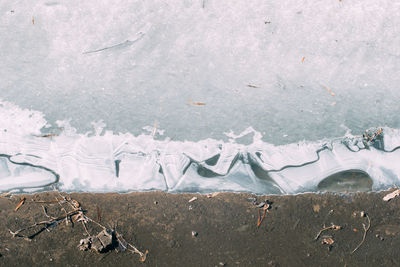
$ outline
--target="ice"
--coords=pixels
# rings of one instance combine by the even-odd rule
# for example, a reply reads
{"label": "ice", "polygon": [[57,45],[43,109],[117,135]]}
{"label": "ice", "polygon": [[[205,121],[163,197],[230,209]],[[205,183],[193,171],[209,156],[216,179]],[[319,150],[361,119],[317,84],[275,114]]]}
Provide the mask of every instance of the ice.
{"label": "ice", "polygon": [[[306,141],[285,145],[276,146],[263,141],[260,133],[250,128],[238,134],[229,131],[229,142],[209,138],[195,142],[189,141],[176,141],[169,138],[158,140],[151,134],[133,135],[129,133],[118,134],[105,130],[105,124],[101,121],[92,124],[94,130],[81,135],[66,121],[58,121],[59,128],[48,128],[48,130],[59,129],[57,133],[37,135],[36,123],[40,126],[47,125],[36,111],[23,109],[3,101],[2,105],[9,108],[0,114],[0,119],[13,113],[21,124],[31,125],[32,134],[27,134],[9,120],[10,127],[4,124],[0,136],[0,191],[19,190],[25,192],[47,190],[52,186],[62,191],[109,192],[120,192],[158,190],[170,192],[198,192],[202,193],[219,191],[250,192],[260,194],[290,194],[320,191],[338,191],[379,190],[400,183],[400,166],[396,163],[400,158],[400,130],[388,128],[372,128],[362,135],[354,136],[348,134],[344,137],[313,142]],[[250,144],[235,142],[247,136],[252,137]]]}
{"label": "ice", "polygon": [[[399,169],[394,163],[398,161],[400,138],[399,98],[400,94],[400,2],[387,0],[323,1],[262,1],[180,0],[160,1],[37,1],[1,1],[0,9],[0,190],[46,190],[49,184],[67,191],[89,191],[94,192],[160,190],[172,192],[245,191],[257,193],[294,193],[346,187],[377,190],[398,183]],[[363,147],[360,135],[367,128],[384,126],[384,147],[377,142],[371,147]],[[351,181],[355,177],[364,183]]]}

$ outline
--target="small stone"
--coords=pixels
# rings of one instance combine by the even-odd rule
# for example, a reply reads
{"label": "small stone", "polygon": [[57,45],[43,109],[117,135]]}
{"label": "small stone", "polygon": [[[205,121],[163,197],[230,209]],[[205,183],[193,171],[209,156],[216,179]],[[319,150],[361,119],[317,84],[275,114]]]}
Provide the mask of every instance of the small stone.
{"label": "small stone", "polygon": [[219,266],[224,266],[227,265],[223,262],[219,262]]}
{"label": "small stone", "polygon": [[157,205],[158,205],[158,201],[154,201],[154,204]]}
{"label": "small stone", "polygon": [[199,234],[195,231],[192,231],[192,235],[193,237],[197,237],[198,235]]}
{"label": "small stone", "polygon": [[360,217],[365,217],[366,215],[367,214],[363,211],[360,212]]}

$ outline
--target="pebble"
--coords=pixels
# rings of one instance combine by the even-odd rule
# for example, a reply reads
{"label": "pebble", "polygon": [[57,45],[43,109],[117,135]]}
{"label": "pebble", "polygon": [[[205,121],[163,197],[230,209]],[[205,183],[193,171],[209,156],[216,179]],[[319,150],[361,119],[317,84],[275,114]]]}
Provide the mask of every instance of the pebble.
{"label": "pebble", "polygon": [[199,234],[195,231],[192,231],[192,235],[193,237],[197,237],[198,235]]}

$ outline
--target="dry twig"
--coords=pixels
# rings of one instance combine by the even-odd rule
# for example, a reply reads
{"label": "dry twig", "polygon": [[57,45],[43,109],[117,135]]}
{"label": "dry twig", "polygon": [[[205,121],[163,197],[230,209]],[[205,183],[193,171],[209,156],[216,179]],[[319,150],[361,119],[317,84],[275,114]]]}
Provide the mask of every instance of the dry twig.
{"label": "dry twig", "polygon": [[47,229],[48,227],[57,223],[60,221],[64,220],[66,216],[70,216],[75,214],[79,211],[76,210],[74,211],[72,211],[63,216],[56,217],[56,218],[48,216],[46,211],[45,214],[45,215],[51,218],[50,220],[43,221],[35,223],[27,227],[22,228],[14,232],[10,230],[9,231],[12,235],[14,237],[30,238],[27,236],[21,235],[20,233],[40,225],[45,225],[43,226]]}
{"label": "dry twig", "polygon": [[270,204],[266,203],[262,208],[263,212],[263,214],[261,217],[260,209],[258,209],[258,218],[257,227],[261,227],[260,226],[262,223],[264,219],[267,212],[269,213]]}
{"label": "dry twig", "polygon": [[400,195],[400,189],[398,189],[386,195],[385,196],[383,199],[384,201],[388,201]]}
{"label": "dry twig", "polygon": [[[125,251],[129,245],[130,251],[139,255],[141,263],[145,261],[148,253],[148,250],[144,253],[140,251],[133,245],[125,241],[119,233],[114,229],[109,229],[98,222],[86,216],[84,213],[85,212],[78,201],[62,195],[58,192],[61,198],[61,199],[56,198],[56,201],[33,201],[39,203],[58,203],[60,207],[61,211],[63,211],[64,215],[56,217],[50,216],[47,211],[46,207],[42,206],[43,212],[48,219],[43,221],[37,222],[29,226],[20,229],[16,231],[12,231],[9,229],[10,234],[14,237],[19,237],[25,240],[30,241],[38,234],[44,230],[48,230],[49,227],[56,225],[60,222],[64,221],[73,223],[77,222],[81,222],[84,229],[88,237],[85,241],[93,246],[93,250],[95,245],[90,242],[97,236],[92,236],[89,232],[87,225],[90,221],[103,229],[101,230],[111,234],[107,235],[109,236],[114,235],[118,241],[118,247],[112,247],[116,250]],[[40,230],[32,235],[24,235],[21,233],[38,226],[44,226],[44,229]],[[66,203],[69,205],[72,210],[68,211],[62,204]],[[26,198],[22,198],[20,203],[17,207],[16,210],[22,205]],[[111,244],[114,246],[115,244]]]}
{"label": "dry twig", "polygon": [[26,198],[24,197],[23,196],[20,200],[20,201],[16,207],[14,211],[15,211],[15,212],[19,210],[19,209],[25,202]]}
{"label": "dry twig", "polygon": [[324,231],[331,229],[336,231],[342,229],[342,227],[337,225],[330,225],[332,226],[322,228],[317,235],[314,240],[317,240]]}
{"label": "dry twig", "polygon": [[368,220],[368,226],[366,226],[363,222],[362,226],[363,225],[364,232],[362,240],[357,246],[351,253],[352,254],[359,249],[364,242],[366,237],[367,232],[370,228],[371,224],[370,219],[368,215],[369,214],[365,214]]}
{"label": "dry twig", "polygon": [[10,191],[8,192],[2,193],[0,196],[0,197],[4,197],[4,198],[12,196],[12,192]]}

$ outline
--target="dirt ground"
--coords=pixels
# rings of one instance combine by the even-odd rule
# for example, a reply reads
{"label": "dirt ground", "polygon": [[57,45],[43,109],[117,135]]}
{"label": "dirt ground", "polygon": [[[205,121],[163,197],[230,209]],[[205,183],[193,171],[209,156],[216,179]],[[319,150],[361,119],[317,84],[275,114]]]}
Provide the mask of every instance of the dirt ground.
{"label": "dirt ground", "polygon": [[[129,242],[142,251],[150,251],[145,262],[141,263],[138,255],[127,251],[118,253],[114,250],[100,254],[93,251],[82,251],[77,247],[81,239],[86,237],[81,223],[68,224],[64,221],[46,229],[39,225],[25,234],[33,236],[31,241],[11,236],[10,232],[42,220],[46,220],[42,205],[46,206],[48,214],[52,216],[64,215],[59,203],[38,203],[31,200],[39,201],[61,199],[58,192],[47,192],[33,195],[14,195],[0,198],[0,266],[7,266],[157,266],[400,266],[400,196],[388,202],[381,200],[388,192],[372,193],[357,193],[348,195],[328,194],[304,194],[292,196],[257,196],[249,194],[222,193],[209,197],[197,194],[171,194],[160,192],[153,192],[122,194],[92,194],[86,193],[62,194],[78,201],[89,217],[108,227],[116,227],[117,231]],[[272,204],[261,225],[257,227],[259,209],[261,215],[265,212],[256,205],[265,200]],[[314,240],[321,228],[333,225],[341,226],[339,230],[330,229],[323,231],[318,240]],[[89,233],[94,234],[99,233],[99,228],[89,222]],[[352,254],[351,253],[363,239],[364,229],[368,229],[364,243]],[[18,210],[14,211],[21,198],[26,196],[26,201]],[[198,197],[194,201],[188,202],[194,197]]]}

